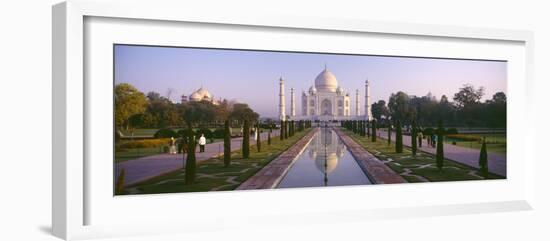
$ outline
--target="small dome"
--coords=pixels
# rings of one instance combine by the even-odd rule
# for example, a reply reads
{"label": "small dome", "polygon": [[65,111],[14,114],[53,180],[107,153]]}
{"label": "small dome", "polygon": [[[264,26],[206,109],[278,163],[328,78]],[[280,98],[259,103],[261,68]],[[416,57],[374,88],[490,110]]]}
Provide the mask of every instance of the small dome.
{"label": "small dome", "polygon": [[201,95],[197,92],[195,92],[191,94],[189,98],[192,101],[201,101],[202,99],[202,95]]}
{"label": "small dome", "polygon": [[316,94],[317,90],[314,86],[311,86],[309,89],[309,93],[312,94]]}
{"label": "small dome", "polygon": [[320,91],[324,91],[335,92],[338,86],[338,83],[336,78],[325,66],[325,69],[316,77],[315,82],[315,87]]}
{"label": "small dome", "polygon": [[336,90],[336,92],[338,95],[342,95],[344,91],[342,87],[338,87]]}
{"label": "small dome", "polygon": [[208,98],[208,99],[212,98],[212,95],[205,89],[201,87],[200,89],[195,92],[199,93],[203,98]]}

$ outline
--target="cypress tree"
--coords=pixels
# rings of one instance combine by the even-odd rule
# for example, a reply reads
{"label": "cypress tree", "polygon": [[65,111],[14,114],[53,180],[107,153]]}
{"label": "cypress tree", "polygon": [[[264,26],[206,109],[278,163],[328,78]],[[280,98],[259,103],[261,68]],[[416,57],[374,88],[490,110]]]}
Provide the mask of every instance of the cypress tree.
{"label": "cypress tree", "polygon": [[226,167],[230,166],[231,158],[231,142],[230,129],[229,120],[226,120],[224,124],[224,166]]}
{"label": "cypress tree", "polygon": [[188,124],[187,133],[188,131],[188,147],[186,164],[185,169],[185,183],[188,184],[192,184],[194,181],[196,173],[196,159],[195,155],[196,143],[194,134],[192,128],[191,124]]}
{"label": "cypress tree", "polygon": [[284,121],[283,124],[284,122],[284,139],[288,139],[288,130],[289,126],[288,121]]}
{"label": "cypress tree", "polygon": [[411,143],[413,156],[416,156],[417,150],[417,130],[416,123],[414,120],[412,123],[411,141]]}
{"label": "cypress tree", "polygon": [[244,123],[243,128],[243,132],[242,151],[242,155],[244,159],[245,159],[249,158],[250,150],[249,151],[250,145],[250,131],[249,120],[245,120]]}
{"label": "cypress tree", "polygon": [[396,125],[397,125],[396,130],[396,145],[395,147],[396,153],[402,153],[403,151],[403,144],[402,133],[402,129],[401,124],[399,120],[397,120]]}
{"label": "cypress tree", "polygon": [[440,171],[442,170],[443,166],[444,155],[443,144],[443,133],[444,131],[442,125],[442,121],[440,120],[438,124],[437,135],[437,140],[436,159],[436,163],[439,170]]}
{"label": "cypress tree", "polygon": [[484,178],[487,178],[488,176],[488,158],[487,154],[486,141],[484,136],[480,153],[479,160],[479,164],[481,173]]}
{"label": "cypress tree", "polygon": [[271,134],[272,130],[271,125],[268,132],[268,134],[267,139],[268,137],[267,141],[268,145],[271,145]]}
{"label": "cypress tree", "polygon": [[367,120],[366,123],[367,124],[366,126],[367,134],[366,132],[367,137],[370,137],[370,126],[371,124],[369,120]]}
{"label": "cypress tree", "polygon": [[372,134],[371,138],[372,142],[376,142],[377,141],[376,126],[376,120],[373,119],[372,122]]}
{"label": "cypress tree", "polygon": [[280,126],[279,131],[280,129],[279,133],[280,131],[279,135],[281,142],[284,138],[284,121],[282,120],[280,120]]}
{"label": "cypress tree", "polygon": [[261,141],[260,126],[258,122],[256,129],[257,127],[256,136],[256,141],[257,151],[260,152],[261,152]]}
{"label": "cypress tree", "polygon": [[120,172],[115,185],[115,194],[123,194],[124,190],[125,174],[125,169],[123,168]]}
{"label": "cypress tree", "polygon": [[387,141],[389,146],[391,143],[391,137],[392,127],[390,122],[388,125],[388,136]]}

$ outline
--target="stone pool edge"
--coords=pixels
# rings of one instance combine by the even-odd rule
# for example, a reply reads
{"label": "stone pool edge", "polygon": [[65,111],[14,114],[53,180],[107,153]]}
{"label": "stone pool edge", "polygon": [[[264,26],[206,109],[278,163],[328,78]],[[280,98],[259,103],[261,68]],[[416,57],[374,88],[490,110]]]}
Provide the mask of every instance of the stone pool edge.
{"label": "stone pool edge", "polygon": [[276,187],[287,173],[299,156],[303,153],[307,146],[313,139],[320,129],[319,126],[307,134],[269,163],[256,173],[256,174],[249,178],[236,188],[235,190],[246,190],[269,189],[277,188]]}
{"label": "stone pool edge", "polygon": [[339,129],[337,128],[332,128],[336,133],[340,139],[346,146],[367,177],[371,180],[372,184],[389,184],[404,183],[408,183],[404,178],[395,172],[390,168],[356,142],[350,137]]}

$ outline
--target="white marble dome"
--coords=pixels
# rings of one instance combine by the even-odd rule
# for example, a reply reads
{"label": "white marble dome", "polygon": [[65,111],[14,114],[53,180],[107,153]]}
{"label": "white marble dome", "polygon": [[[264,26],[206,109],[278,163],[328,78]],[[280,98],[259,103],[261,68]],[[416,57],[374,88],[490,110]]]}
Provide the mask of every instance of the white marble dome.
{"label": "white marble dome", "polygon": [[205,89],[201,87],[190,95],[190,100],[195,101],[207,100],[211,100],[212,99],[212,95]]}
{"label": "white marble dome", "polygon": [[318,91],[321,91],[336,92],[337,86],[338,88],[338,83],[336,78],[325,66],[325,69],[316,77],[315,82],[315,86]]}

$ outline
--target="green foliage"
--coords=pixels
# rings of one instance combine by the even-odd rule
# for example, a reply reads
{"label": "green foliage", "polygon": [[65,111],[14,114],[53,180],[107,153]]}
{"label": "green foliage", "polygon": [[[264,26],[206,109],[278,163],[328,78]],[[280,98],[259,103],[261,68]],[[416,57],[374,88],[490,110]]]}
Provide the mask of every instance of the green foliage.
{"label": "green foliage", "polygon": [[120,172],[115,185],[115,194],[119,195],[124,193],[125,177],[125,169],[122,169]]}
{"label": "green foliage", "polygon": [[372,142],[376,142],[377,140],[376,125],[376,120],[372,120],[372,133],[371,140]]}
{"label": "green foliage", "polygon": [[231,160],[231,138],[230,129],[229,120],[226,120],[224,124],[224,166],[226,167],[230,166]]}
{"label": "green foliage", "polygon": [[125,126],[128,127],[130,116],[144,112],[147,105],[147,101],[144,94],[131,85],[126,83],[122,83],[115,86],[114,93],[115,111],[115,125],[119,127]]}
{"label": "green foliage", "polygon": [[154,134],[154,138],[169,138],[174,137],[174,138],[178,136],[176,132],[172,129],[168,128],[163,128],[165,129],[160,129]]}
{"label": "green foliage", "polygon": [[271,127],[268,131],[267,141],[268,145],[271,145],[271,136],[272,130]]}
{"label": "green foliage", "polygon": [[453,135],[458,134],[458,130],[455,128],[448,128],[446,131],[446,135]]}
{"label": "green foliage", "polygon": [[243,128],[243,132],[242,151],[242,155],[244,159],[245,159],[249,158],[250,154],[250,124],[248,119],[245,119],[244,122]]}
{"label": "green foliage", "polygon": [[219,128],[215,129],[212,133],[212,138],[221,139],[223,139],[225,135],[225,128]]}
{"label": "green foliage", "polygon": [[280,122],[280,132],[279,134],[280,140],[284,140],[284,130],[285,130],[284,126],[284,122],[282,119]]}
{"label": "green foliage", "polygon": [[208,139],[213,139],[214,137],[213,132],[208,128],[203,128],[205,127],[201,128],[197,131],[196,132],[197,136],[201,137],[199,136],[202,134],[204,134],[205,138]]}
{"label": "green foliage", "polygon": [[436,159],[436,163],[439,170],[440,171],[442,170],[444,161],[443,138],[444,133],[444,129],[442,125],[442,121],[439,121],[437,132],[437,140]]}
{"label": "green foliage", "polygon": [[391,143],[392,132],[392,128],[391,124],[389,125],[388,126],[388,131],[387,135],[388,133],[387,142],[389,146]]}
{"label": "green foliage", "polygon": [[260,128],[258,124],[256,127],[257,128],[256,135],[256,140],[257,152],[261,152],[261,137]]}
{"label": "green foliage", "polygon": [[484,137],[480,152],[479,161],[480,170],[483,176],[483,177],[487,178],[488,176],[488,160],[486,142]]}
{"label": "green foliage", "polygon": [[121,141],[115,145],[115,150],[118,151],[126,149],[141,148],[154,148],[169,144],[170,140],[170,139],[166,138],[162,138],[160,139],[154,139],[132,140],[127,140]]}
{"label": "green foliage", "polygon": [[395,149],[396,153],[402,153],[403,151],[403,144],[402,131],[401,122],[398,120],[397,119],[396,126],[396,142]]}

